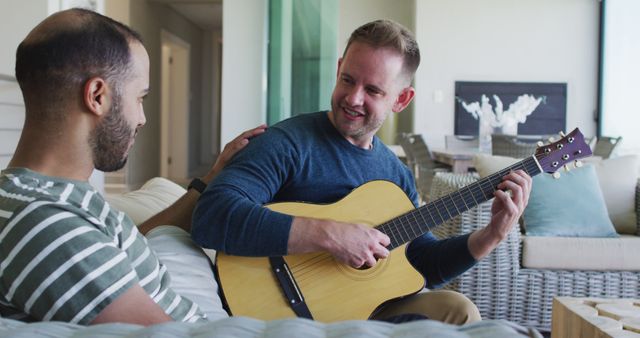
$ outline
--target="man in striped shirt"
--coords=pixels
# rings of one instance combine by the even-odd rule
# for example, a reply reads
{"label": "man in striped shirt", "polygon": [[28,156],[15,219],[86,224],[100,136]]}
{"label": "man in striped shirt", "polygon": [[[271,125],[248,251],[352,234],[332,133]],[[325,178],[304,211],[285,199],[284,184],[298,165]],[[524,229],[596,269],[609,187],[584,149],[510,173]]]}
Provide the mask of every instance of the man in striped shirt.
{"label": "man in striped shirt", "polygon": [[[122,24],[88,10],[75,9],[53,14],[33,29],[17,49],[16,76],[24,96],[26,111],[24,128],[17,148],[8,168],[0,173],[0,314],[26,320],[55,320],[84,324],[124,322],[148,325],[171,320],[191,322],[202,320],[205,316],[194,302],[177,294],[171,289],[169,275],[142,235],[160,224],[172,224],[189,231],[192,211],[199,194],[191,189],[170,207],[136,227],[127,215],[111,208],[87,181],[93,170],[113,171],[123,167],[137,132],[146,122],[142,103],[149,90],[149,58],[138,34]],[[243,133],[227,146],[214,166],[202,181],[209,182],[232,156],[247,143],[249,138],[265,131],[262,126]]]}

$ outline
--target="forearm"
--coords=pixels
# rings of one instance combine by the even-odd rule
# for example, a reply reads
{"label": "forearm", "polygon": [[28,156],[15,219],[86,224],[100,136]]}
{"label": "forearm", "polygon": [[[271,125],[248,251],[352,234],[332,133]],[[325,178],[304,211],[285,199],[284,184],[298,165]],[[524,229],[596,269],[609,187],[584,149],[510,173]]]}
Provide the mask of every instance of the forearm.
{"label": "forearm", "polygon": [[147,220],[138,226],[138,230],[144,235],[154,228],[161,225],[173,225],[181,228],[188,232],[191,232],[191,223],[193,210],[199,197],[199,193],[193,189],[189,189],[186,193],[170,206]]}
{"label": "forearm", "polygon": [[216,181],[202,196],[197,203],[193,216],[192,229],[191,235],[194,241],[203,247],[213,249],[234,255],[251,256],[285,255],[287,251],[287,243],[293,216],[272,211],[262,205],[250,200],[237,190],[229,186],[219,186]]}
{"label": "forearm", "polygon": [[301,217],[295,217],[292,222],[291,228],[288,241],[288,254],[296,254],[320,251],[326,251],[330,246],[329,234],[326,231],[326,225],[327,221],[316,219]]}
{"label": "forearm", "polygon": [[504,238],[501,234],[494,231],[489,227],[485,227],[475,231],[469,236],[468,247],[469,245],[469,251],[473,257],[477,260],[481,260],[492,252],[500,243]]}
{"label": "forearm", "polygon": [[[191,231],[192,218],[193,212],[199,197],[200,197],[200,193],[194,189],[189,189],[183,196],[167,208],[147,220],[138,226],[138,230],[143,234],[147,233],[152,229],[161,225],[173,225],[181,228],[188,232]],[[222,167],[216,164],[208,174],[201,179],[206,185],[218,174]]]}
{"label": "forearm", "polygon": [[469,235],[463,235],[442,240],[438,240],[429,233],[418,238],[409,243],[406,254],[411,264],[426,278],[428,288],[437,288],[460,275],[475,265],[477,261],[470,253],[468,247]]}

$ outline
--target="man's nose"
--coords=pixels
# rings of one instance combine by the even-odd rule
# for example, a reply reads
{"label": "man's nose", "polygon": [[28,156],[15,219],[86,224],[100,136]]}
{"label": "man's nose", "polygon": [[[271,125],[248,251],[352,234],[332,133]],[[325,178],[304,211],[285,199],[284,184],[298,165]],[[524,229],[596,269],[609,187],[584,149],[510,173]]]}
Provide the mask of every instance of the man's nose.
{"label": "man's nose", "polygon": [[364,89],[359,86],[355,86],[350,89],[350,91],[346,98],[347,103],[351,106],[359,106],[363,105],[365,94]]}

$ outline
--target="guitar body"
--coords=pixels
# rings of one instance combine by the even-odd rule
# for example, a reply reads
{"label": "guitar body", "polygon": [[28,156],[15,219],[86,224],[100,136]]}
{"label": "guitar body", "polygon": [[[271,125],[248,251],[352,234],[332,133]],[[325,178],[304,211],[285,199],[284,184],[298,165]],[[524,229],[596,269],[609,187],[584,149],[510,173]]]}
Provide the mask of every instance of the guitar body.
{"label": "guitar body", "polygon": [[[416,293],[424,287],[424,279],[409,263],[405,255],[405,244],[394,249],[386,259],[379,260],[374,267],[366,269],[355,269],[337,262],[328,253],[314,253],[288,256],[284,257],[314,319],[324,322],[330,322],[354,319],[367,319],[378,306],[388,300]],[[220,286],[233,315],[250,317],[267,320],[295,317],[271,268],[268,258],[241,257],[217,253],[216,261]],[[364,224],[375,226],[414,209],[413,204],[402,190],[392,183],[385,181],[373,181],[360,186],[340,201],[326,205],[287,202],[268,205],[270,209],[291,215]]]}
{"label": "guitar body", "polygon": [[[285,256],[285,261],[314,319],[325,322],[368,318],[378,306],[389,300],[418,292],[424,285],[424,279],[409,263],[405,255],[406,243],[445,221],[490,199],[505,175],[516,170],[522,170],[531,176],[544,172],[553,173],[569,163],[591,155],[591,151],[582,134],[577,128],[558,141],[538,148],[534,155],[416,209],[403,191],[392,183],[385,181],[373,181],[360,186],[340,201],[327,205],[319,205],[300,203],[278,203],[267,206],[272,210],[296,216],[365,224],[378,229],[392,238],[390,256],[368,269],[354,269],[336,262],[333,257],[324,253]],[[273,272],[268,258],[250,258],[217,254],[218,281],[233,315],[247,316],[266,320],[295,317],[277,279],[289,280],[286,267],[279,269],[278,277]],[[291,299],[296,300],[296,295],[287,286]]]}

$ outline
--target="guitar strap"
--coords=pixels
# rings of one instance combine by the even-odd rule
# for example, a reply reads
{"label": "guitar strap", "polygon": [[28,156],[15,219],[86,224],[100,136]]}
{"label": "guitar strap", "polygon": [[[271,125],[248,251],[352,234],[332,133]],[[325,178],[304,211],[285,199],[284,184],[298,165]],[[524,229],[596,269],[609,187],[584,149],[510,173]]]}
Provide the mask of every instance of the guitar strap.
{"label": "guitar strap", "polygon": [[295,280],[286,262],[282,256],[277,256],[275,257],[269,257],[269,262],[283,292],[291,308],[298,317],[313,319],[313,317]]}

